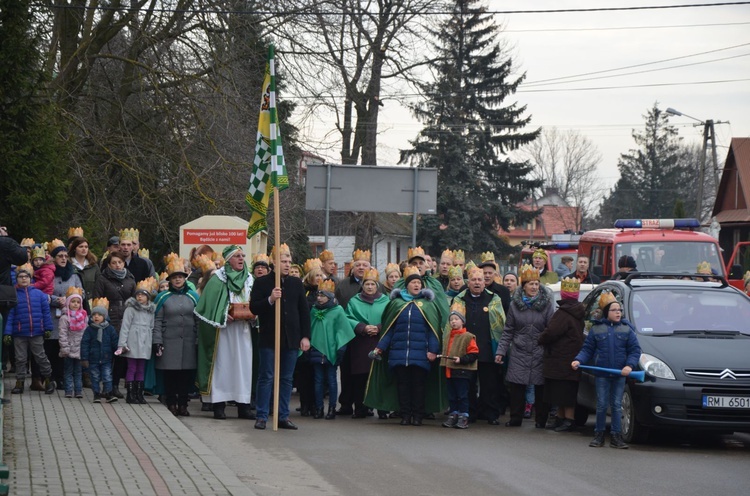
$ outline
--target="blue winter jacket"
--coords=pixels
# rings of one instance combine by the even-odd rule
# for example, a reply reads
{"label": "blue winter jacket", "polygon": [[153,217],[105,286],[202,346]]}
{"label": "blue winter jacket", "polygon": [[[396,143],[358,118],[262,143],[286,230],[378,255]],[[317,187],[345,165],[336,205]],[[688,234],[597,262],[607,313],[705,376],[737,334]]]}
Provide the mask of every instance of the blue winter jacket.
{"label": "blue winter jacket", "polygon": [[388,350],[388,367],[403,366],[418,366],[430,371],[431,363],[427,358],[428,351],[436,354],[440,353],[440,343],[417,307],[415,301],[411,301],[404,307],[394,323],[391,330],[383,335],[377,347],[383,351]]}
{"label": "blue winter jacket", "polygon": [[48,296],[40,290],[31,286],[23,288],[16,287],[18,304],[10,310],[4,331],[4,335],[11,335],[15,337],[31,337],[43,335],[45,331],[50,331],[54,328],[51,316]]}
{"label": "blue winter jacket", "polygon": [[81,344],[81,361],[88,361],[92,364],[99,364],[112,362],[114,357],[114,352],[117,348],[119,337],[115,328],[106,321],[106,326],[102,331],[102,340],[100,344],[97,339],[98,329],[95,325],[91,324],[85,329]]}
{"label": "blue winter jacket", "polygon": [[[617,323],[603,319],[594,321],[594,326],[590,329],[582,348],[574,359],[583,364],[588,364],[600,367],[622,370],[626,365],[635,370],[642,352],[635,332],[631,323],[624,319]],[[591,371],[595,376],[608,377],[612,375],[603,372]]]}

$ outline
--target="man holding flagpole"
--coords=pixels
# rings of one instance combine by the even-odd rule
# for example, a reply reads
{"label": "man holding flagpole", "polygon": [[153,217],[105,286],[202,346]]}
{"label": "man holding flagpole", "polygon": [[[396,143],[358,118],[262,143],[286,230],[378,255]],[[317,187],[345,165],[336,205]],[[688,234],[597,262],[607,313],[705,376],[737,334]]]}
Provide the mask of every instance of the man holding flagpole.
{"label": "man holding flagpole", "polygon": [[[280,225],[279,192],[288,186],[276,105],[276,92],[274,47],[270,44],[268,61],[263,84],[253,170],[246,198],[251,214],[247,235],[248,239],[266,228],[266,216],[269,198],[272,192],[274,197],[274,246],[279,248],[274,250],[275,272],[258,279],[251,293],[250,308],[259,317],[260,329],[260,361],[257,398],[257,417],[255,428],[265,429],[268,416],[271,393],[269,384],[273,381],[274,428],[297,429],[288,418],[288,407],[292,389],[292,377],[298,349],[309,350],[310,322],[309,313],[301,280],[285,277],[291,265],[291,256],[287,246],[280,243]],[[282,319],[282,305],[285,309]]]}

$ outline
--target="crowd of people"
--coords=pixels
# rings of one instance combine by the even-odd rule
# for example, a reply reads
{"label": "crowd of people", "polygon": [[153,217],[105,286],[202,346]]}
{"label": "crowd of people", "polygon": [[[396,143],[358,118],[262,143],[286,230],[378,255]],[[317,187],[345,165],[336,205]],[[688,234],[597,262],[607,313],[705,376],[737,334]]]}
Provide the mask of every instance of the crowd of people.
{"label": "crowd of people", "polygon": [[[213,412],[213,419],[227,419],[227,405],[237,406],[237,418],[255,420],[254,428],[265,429],[272,407],[275,359],[279,361],[278,427],[297,430],[289,410],[293,388],[299,392],[301,416],[331,420],[344,415],[360,420],[376,413],[379,419],[399,418],[402,425],[418,425],[445,412],[444,427],[464,429],[479,419],[496,426],[508,411],[507,427],[516,427],[533,416],[536,427],[563,432],[575,430],[574,416],[580,364],[589,363],[622,371],[619,375],[601,374],[596,380],[599,399],[594,446],[602,446],[607,407],[612,407],[612,447],[627,448],[620,435],[620,401],[626,376],[636,366],[640,351],[632,326],[622,317],[622,307],[610,293],[600,299],[601,315],[584,341],[584,307],[578,300],[580,283],[599,282],[588,270],[588,258],[581,256],[556,272],[547,269],[548,254],[540,248],[518,273],[499,274],[493,253],[482,253],[479,264],[467,260],[462,250],[445,250],[435,261],[420,247],[411,248],[401,264],[388,264],[382,276],[370,263],[370,251],[355,250],[348,274],[340,278],[333,253],[325,249],[318,258],[296,264],[286,244],[249,258],[238,245],[227,246],[220,254],[207,245],[197,246],[186,260],[173,253],[165,257],[164,272],[157,274],[147,252],[139,249],[138,229],[124,229],[110,239],[101,261],[91,251],[81,229],[71,229],[66,243],[59,240],[41,244],[25,238],[20,244],[6,236],[0,237],[0,284],[14,293],[0,299],[4,329],[3,366],[9,361],[17,376],[13,394],[23,394],[30,363],[32,389],[51,394],[60,388],[68,398],[83,398],[83,388],[91,388],[95,402],[125,400],[131,404],[146,404],[145,394],[157,395],[175,416],[189,416],[188,401],[200,398],[203,411]],[[561,298],[557,306],[547,285],[561,280]],[[275,357],[276,318],[280,327],[279,357]]]}

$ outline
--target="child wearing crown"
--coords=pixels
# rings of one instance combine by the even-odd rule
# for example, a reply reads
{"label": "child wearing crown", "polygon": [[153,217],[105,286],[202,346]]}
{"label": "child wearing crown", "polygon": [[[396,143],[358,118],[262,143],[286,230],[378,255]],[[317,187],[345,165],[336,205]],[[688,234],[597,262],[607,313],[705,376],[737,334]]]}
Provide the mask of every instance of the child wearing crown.
{"label": "child wearing crown", "polygon": [[[108,319],[108,308],[109,303],[106,298],[94,299],[91,318],[81,341],[81,365],[89,369],[94,395],[93,403],[101,403],[102,397],[109,403],[117,401],[118,397],[113,394],[112,368],[114,353],[117,348],[118,338],[117,332]],[[104,385],[100,391],[100,383]]]}
{"label": "child wearing crown", "polygon": [[443,339],[443,351],[441,357],[441,364],[445,369],[447,383],[450,415],[447,421],[443,423],[443,427],[463,429],[468,428],[469,420],[469,394],[470,382],[477,368],[477,360],[479,356],[479,349],[477,345],[475,336],[467,331],[465,327],[465,309],[462,303],[456,302],[451,307],[448,321],[450,328]]}
{"label": "child wearing crown", "polygon": [[59,339],[60,349],[59,356],[64,358],[64,376],[65,398],[72,398],[75,393],[75,398],[82,398],[82,373],[80,347],[84,332],[88,324],[88,314],[83,308],[82,291],[78,288],[70,287],[67,294],[65,309],[59,321]]}
{"label": "child wearing crown", "polygon": [[324,395],[327,384],[329,392],[329,407],[324,419],[331,420],[336,418],[336,403],[338,395],[337,370],[347,345],[355,336],[352,325],[346,316],[345,311],[337,302],[334,295],[335,287],[333,280],[327,280],[320,283],[316,297],[316,302],[311,310],[311,345],[309,353],[314,372],[315,396],[315,412],[313,417],[317,420],[324,417]]}
{"label": "child wearing crown", "polygon": [[126,386],[127,391],[126,402],[130,404],[147,404],[144,395],[144,384],[146,363],[151,356],[152,346],[152,336],[154,325],[155,306],[150,300],[151,293],[156,284],[154,277],[150,277],[137,284],[134,297],[129,298],[126,302],[119,336],[118,345],[115,355],[121,355],[127,359]]}
{"label": "child wearing crown", "polygon": [[54,288],[55,267],[53,259],[46,254],[45,249],[41,246],[36,246],[32,248],[32,262],[34,274],[34,279],[33,286],[48,295],[52,295]]}
{"label": "child wearing crown", "polygon": [[597,407],[595,431],[595,438],[590,442],[589,447],[600,447],[604,445],[604,433],[606,422],[607,408],[611,407],[611,447],[622,449],[628,448],[621,435],[622,400],[626,378],[637,365],[641,355],[641,351],[635,331],[630,323],[623,316],[622,305],[611,292],[602,292],[599,301],[599,306],[602,310],[602,318],[595,321],[586,338],[583,347],[570,365],[576,371],[580,364],[592,361],[594,366],[622,370],[618,376],[604,372],[594,372],[597,397]]}

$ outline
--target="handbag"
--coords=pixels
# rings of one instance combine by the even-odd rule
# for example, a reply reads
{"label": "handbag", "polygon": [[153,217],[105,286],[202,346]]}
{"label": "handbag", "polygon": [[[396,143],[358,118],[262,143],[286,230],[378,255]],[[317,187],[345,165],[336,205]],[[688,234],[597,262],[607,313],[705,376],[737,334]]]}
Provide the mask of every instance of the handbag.
{"label": "handbag", "polygon": [[0,285],[0,310],[6,310],[11,309],[17,305],[17,294],[15,286],[5,285]]}
{"label": "handbag", "polygon": [[255,319],[255,315],[251,312],[250,308],[249,303],[230,303],[228,314],[230,316],[235,320],[251,320]]}

